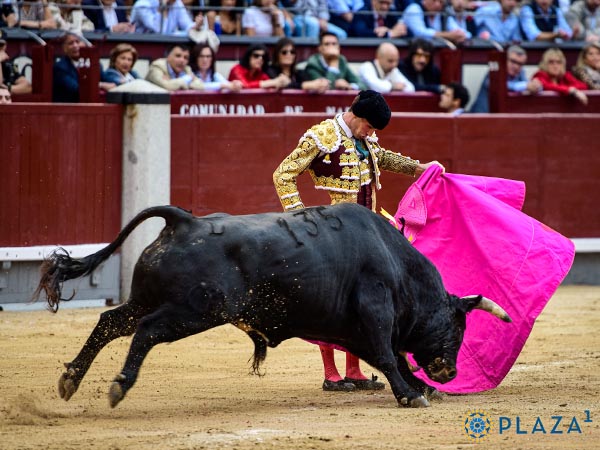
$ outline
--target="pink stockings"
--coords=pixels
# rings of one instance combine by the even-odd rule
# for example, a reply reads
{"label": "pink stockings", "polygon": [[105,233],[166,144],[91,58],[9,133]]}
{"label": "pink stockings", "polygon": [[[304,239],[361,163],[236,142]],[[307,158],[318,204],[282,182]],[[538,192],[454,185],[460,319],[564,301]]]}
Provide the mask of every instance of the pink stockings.
{"label": "pink stockings", "polygon": [[[323,346],[319,346],[321,353],[324,366],[325,379],[335,382],[342,380],[342,378],[337,369],[334,358],[334,348]],[[346,377],[353,379],[367,379],[365,375],[361,372],[359,364],[359,359],[355,356],[348,352],[346,352]]]}

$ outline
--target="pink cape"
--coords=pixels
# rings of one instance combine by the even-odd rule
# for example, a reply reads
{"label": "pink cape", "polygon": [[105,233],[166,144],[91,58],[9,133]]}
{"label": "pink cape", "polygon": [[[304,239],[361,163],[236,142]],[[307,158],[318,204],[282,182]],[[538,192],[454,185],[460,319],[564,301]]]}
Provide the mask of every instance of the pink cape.
{"label": "pink cape", "polygon": [[571,241],[538,221],[521,212],[525,191],[524,183],[505,179],[443,173],[439,165],[428,169],[408,190],[400,202],[395,217],[399,225],[401,216],[407,221],[404,233],[419,251],[429,258],[441,273],[446,289],[457,296],[480,294],[493,300],[506,310],[514,322],[509,324],[485,312],[477,310],[467,315],[467,328],[457,362],[458,377],[443,385],[429,381],[422,370],[414,374],[443,392],[460,393],[478,392],[496,387],[508,373],[526,342],[536,319],[571,267],[574,256],[574,246]]}

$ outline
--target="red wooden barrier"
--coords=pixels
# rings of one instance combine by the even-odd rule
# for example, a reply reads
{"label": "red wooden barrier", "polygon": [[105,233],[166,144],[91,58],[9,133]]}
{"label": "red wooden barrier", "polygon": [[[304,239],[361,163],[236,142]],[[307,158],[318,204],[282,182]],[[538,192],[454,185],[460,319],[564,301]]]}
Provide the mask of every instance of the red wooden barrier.
{"label": "red wooden barrier", "polygon": [[118,105],[84,105],[62,106],[23,103],[3,106],[0,110],[0,135],[3,139],[0,154],[0,178],[3,182],[0,192],[0,246],[18,246],[95,243],[111,241],[120,229],[121,189],[122,108]]}
{"label": "red wooden barrier", "polygon": [[[13,95],[14,102],[52,102],[53,65],[55,53],[52,45],[32,47],[32,94]],[[94,46],[90,47],[82,47],[80,53],[80,59],[78,64],[80,101],[82,103],[96,103],[100,101],[100,92],[98,86],[100,79],[99,49]]]}
{"label": "red wooden barrier", "polygon": [[[94,243],[112,240],[120,228],[122,108],[116,105],[63,105],[13,104],[0,108],[0,133],[3,137],[0,155],[0,179],[4,181],[0,197],[0,246],[17,246]],[[570,237],[600,237],[600,218],[593,193],[600,191],[600,155],[592,144],[600,140],[599,115],[465,115],[455,118],[440,114],[394,114],[390,126],[380,133],[380,141],[385,147],[425,161],[439,159],[450,172],[494,176],[523,180],[527,183],[525,212]],[[304,131],[329,115],[313,114],[265,114],[261,116],[172,116],[171,202],[201,215],[221,211],[238,214],[281,210],[272,182],[272,173],[281,160],[294,148]],[[378,192],[378,204],[392,213],[413,179],[384,172],[382,178],[383,190]],[[328,203],[328,195],[314,189],[308,174],[300,178],[300,188],[307,205]]]}
{"label": "red wooden barrier", "polygon": [[[436,159],[442,162],[449,172],[494,176],[523,180],[527,186],[525,212],[570,237],[600,237],[600,218],[591,192],[600,191],[600,154],[591,150],[590,143],[600,140],[599,115],[571,116],[551,115],[520,116],[496,115],[465,115],[457,118],[430,114],[395,114],[389,127],[379,134],[381,143],[386,147],[425,161]],[[272,173],[281,160],[292,150],[306,129],[327,116],[320,114],[292,115],[268,114],[263,116],[233,117],[208,116],[201,118],[172,116],[172,203],[188,208],[201,215],[219,211],[237,214],[282,210],[272,183]],[[378,192],[378,205],[393,213],[402,195],[413,179],[384,172],[382,179],[383,190]],[[301,177],[301,192],[306,205],[328,203],[328,195],[314,189],[308,174]]]}
{"label": "red wooden barrier", "polygon": [[507,79],[506,54],[505,52],[491,51],[488,56],[489,60],[488,65],[490,81],[490,85],[488,91],[489,112],[502,112],[507,110],[506,101],[508,96]]}
{"label": "red wooden barrier", "polygon": [[439,65],[441,72],[441,80],[442,84],[448,84],[454,82],[460,83],[462,80],[462,50],[452,50],[448,48],[444,48],[438,52],[439,56]]}
{"label": "red wooden barrier", "polygon": [[92,46],[90,47],[82,47],[80,51],[80,57],[78,70],[79,80],[79,85],[80,103],[96,103],[100,101],[100,92],[98,87],[100,80],[100,72],[99,51],[97,47]]}
{"label": "red wooden barrier", "polygon": [[47,45],[36,45],[31,48],[32,68],[32,92],[29,94],[12,95],[13,102],[52,102],[52,91],[53,73],[52,69],[54,60],[54,47]]}

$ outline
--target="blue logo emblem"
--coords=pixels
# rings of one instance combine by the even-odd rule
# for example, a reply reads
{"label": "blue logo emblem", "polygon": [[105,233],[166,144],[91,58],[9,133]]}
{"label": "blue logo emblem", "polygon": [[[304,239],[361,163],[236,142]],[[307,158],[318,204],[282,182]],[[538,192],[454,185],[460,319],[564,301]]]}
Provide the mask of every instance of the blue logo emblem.
{"label": "blue logo emblem", "polygon": [[485,412],[481,410],[475,410],[467,413],[464,420],[464,430],[467,435],[468,436],[475,441],[478,442],[486,438],[490,434],[494,424]]}

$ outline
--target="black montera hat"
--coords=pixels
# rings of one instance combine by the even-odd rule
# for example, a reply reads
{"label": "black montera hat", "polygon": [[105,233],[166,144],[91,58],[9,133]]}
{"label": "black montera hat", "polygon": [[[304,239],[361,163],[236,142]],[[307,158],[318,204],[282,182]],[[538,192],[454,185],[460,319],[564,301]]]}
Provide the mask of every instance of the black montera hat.
{"label": "black montera hat", "polygon": [[389,123],[391,116],[391,111],[389,106],[381,94],[372,90],[363,90],[358,95],[351,106],[351,110],[357,117],[366,119],[373,128],[380,130],[384,129]]}

